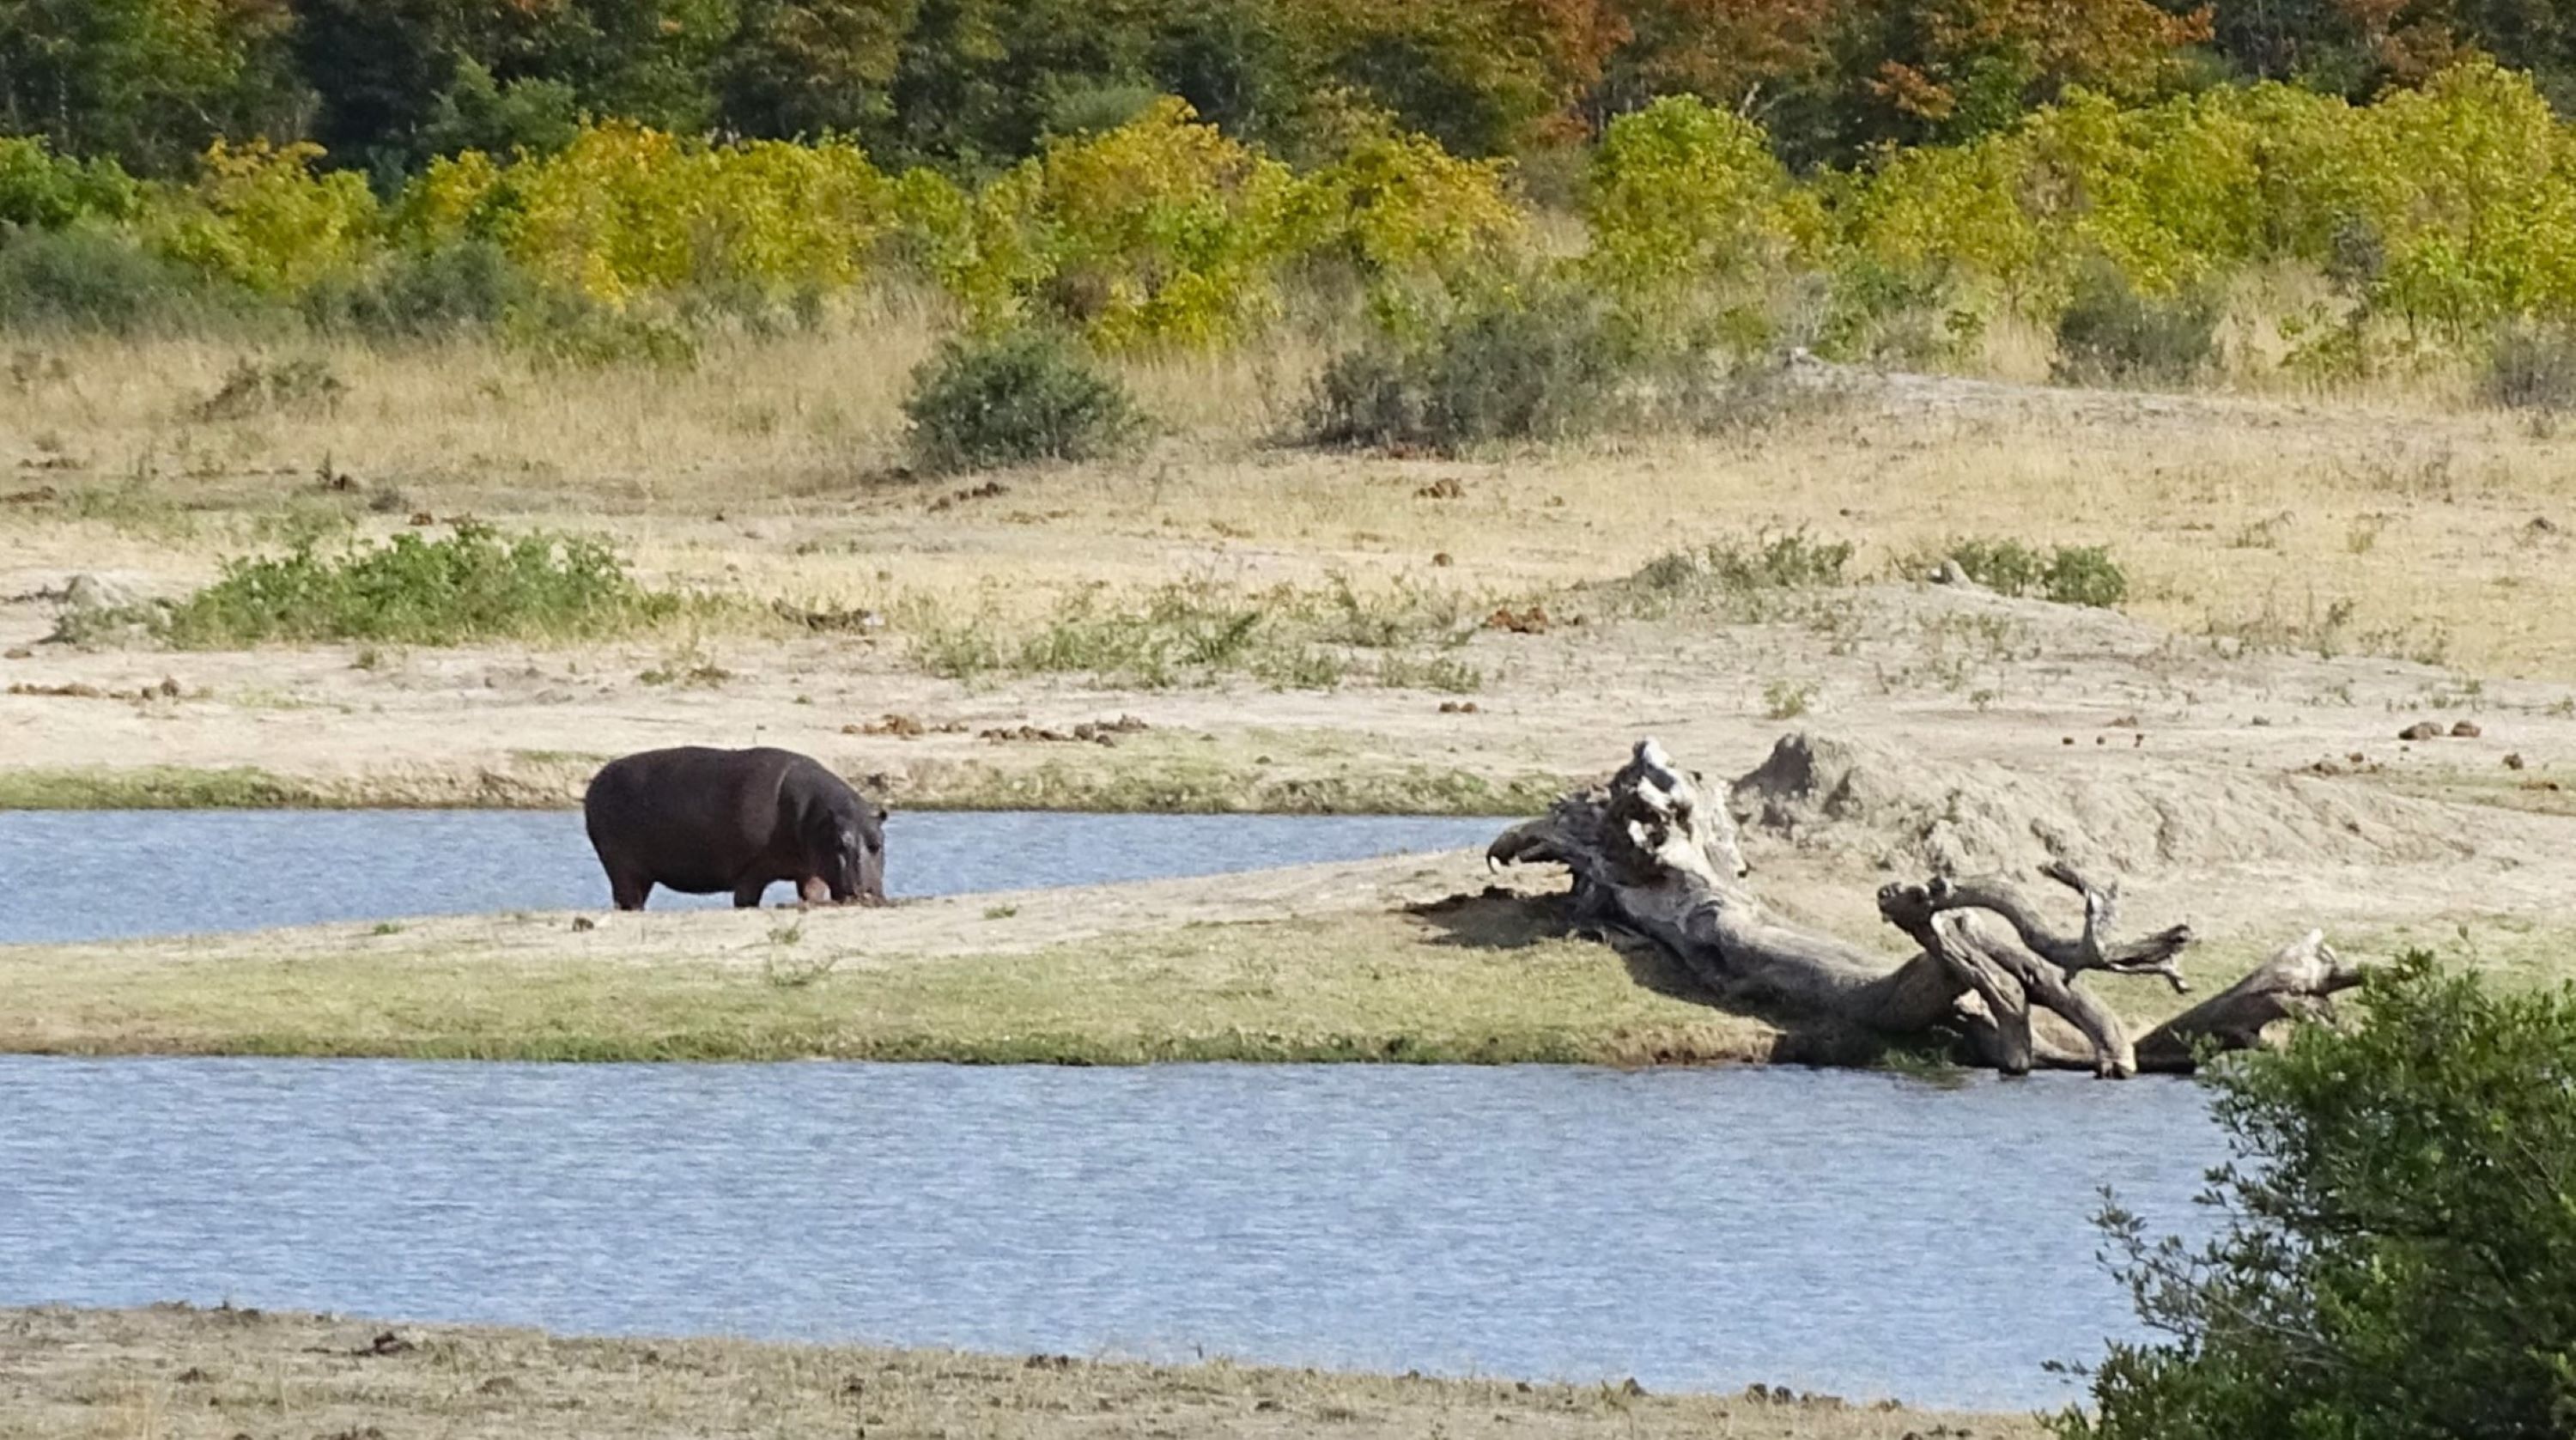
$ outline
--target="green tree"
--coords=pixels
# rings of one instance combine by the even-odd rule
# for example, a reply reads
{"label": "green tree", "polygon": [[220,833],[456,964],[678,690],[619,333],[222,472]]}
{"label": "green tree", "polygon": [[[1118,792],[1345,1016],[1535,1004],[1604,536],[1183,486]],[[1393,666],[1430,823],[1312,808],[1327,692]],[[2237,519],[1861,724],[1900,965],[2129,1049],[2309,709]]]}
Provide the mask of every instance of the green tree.
{"label": "green tree", "polygon": [[2418,952],[2370,985],[2367,1017],[2352,1027],[2304,1026],[2281,1052],[2247,1056],[2211,1070],[2216,1117],[2230,1134],[2236,1159],[2214,1174],[2210,1201],[2229,1218],[2225,1234],[2201,1251],[2147,1240],[2138,1219],[2114,1209],[2104,1217],[2145,1321],[2172,1338],[2158,1345],[2115,1344],[2093,1377],[2094,1412],[2068,1411],[2056,1424],[2067,1440],[2224,1440],[2260,1436],[2330,1440],[2558,1440],[2576,1426],[2576,1103],[2576,989],[2508,997],[2465,975],[2445,975]]}
{"label": "green tree", "polygon": [[185,172],[208,143],[219,136],[278,131],[288,128],[300,104],[282,45],[290,17],[271,0],[0,0],[0,127],[12,134],[44,137],[64,155],[112,156],[137,171],[165,175]]}
{"label": "green tree", "polygon": [[369,169],[387,178],[411,172],[436,155],[466,148],[546,148],[568,142],[582,112],[634,120],[661,129],[697,133],[714,121],[717,61],[733,40],[739,19],[732,0],[311,0],[296,0],[295,59],[321,100],[311,133],[340,167]]}
{"label": "green tree", "polygon": [[892,84],[901,61],[903,40],[918,15],[918,0],[744,0],[740,27],[721,63],[719,86],[723,121],[730,128],[761,139],[860,133],[882,126],[892,117]]}

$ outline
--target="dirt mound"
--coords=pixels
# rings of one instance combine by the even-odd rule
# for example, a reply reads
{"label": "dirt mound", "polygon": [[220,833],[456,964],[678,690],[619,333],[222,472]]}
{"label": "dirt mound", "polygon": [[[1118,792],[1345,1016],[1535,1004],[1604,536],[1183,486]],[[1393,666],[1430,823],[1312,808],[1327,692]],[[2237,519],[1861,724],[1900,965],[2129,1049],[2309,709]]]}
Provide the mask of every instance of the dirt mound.
{"label": "dirt mound", "polygon": [[2051,858],[2131,873],[2259,862],[2427,862],[2460,860],[2479,853],[2461,816],[2446,806],[2310,777],[2235,771],[2168,763],[2089,773],[2076,766],[2010,769],[1989,762],[1941,763],[1834,736],[1796,733],[1782,737],[1763,764],[1733,783],[1730,806],[1754,837],[1856,853],[1891,869],[1949,874],[2023,869]]}

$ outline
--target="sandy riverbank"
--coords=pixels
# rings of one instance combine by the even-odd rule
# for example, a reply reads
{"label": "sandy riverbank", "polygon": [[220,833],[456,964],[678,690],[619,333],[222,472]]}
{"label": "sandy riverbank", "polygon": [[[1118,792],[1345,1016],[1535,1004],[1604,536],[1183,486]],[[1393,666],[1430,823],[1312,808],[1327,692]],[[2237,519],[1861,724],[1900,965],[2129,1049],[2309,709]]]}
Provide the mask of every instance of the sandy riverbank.
{"label": "sandy riverbank", "polygon": [[296,1314],[163,1306],[136,1310],[0,1309],[0,1432],[27,1440],[267,1440],[273,1436],[438,1436],[458,1440],[619,1440],[764,1434],[918,1437],[966,1434],[1038,1440],[1157,1436],[1172,1440],[1309,1435],[1372,1437],[1774,1437],[1778,1440],[1889,1440],[1926,1436],[2018,1440],[2043,1433],[2025,1417],[1942,1413],[1757,1392],[1731,1396],[1654,1395],[1626,1387],[1374,1376],[1215,1363],[1165,1367],[1060,1356],[1000,1356],[706,1340],[589,1340],[492,1327],[422,1326]]}

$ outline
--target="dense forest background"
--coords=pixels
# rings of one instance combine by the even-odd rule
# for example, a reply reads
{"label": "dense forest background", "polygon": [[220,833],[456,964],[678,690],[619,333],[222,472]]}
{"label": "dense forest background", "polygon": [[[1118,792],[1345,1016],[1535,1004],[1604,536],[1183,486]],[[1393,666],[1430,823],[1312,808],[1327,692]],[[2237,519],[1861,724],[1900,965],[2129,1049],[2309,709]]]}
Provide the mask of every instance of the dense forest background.
{"label": "dense forest background", "polygon": [[1046,137],[1111,127],[1169,93],[1228,134],[1293,160],[1329,152],[1358,118],[1381,114],[1463,156],[1540,156],[1596,136],[1611,119],[1666,94],[1687,94],[1760,123],[1792,168],[1857,161],[1881,145],[1956,142],[1999,129],[2076,85],[2134,101],[2236,81],[2279,80],[2356,100],[2414,84],[2475,53],[2528,73],[2561,111],[2576,98],[2576,11],[2550,0],[1960,0],[0,0],[0,126],[71,155],[109,157],[140,176],[184,176],[213,140],[307,141],[385,189],[445,153],[560,150],[586,117],[622,117],[670,133],[780,139],[843,135],[884,165],[980,176],[1033,154]]}

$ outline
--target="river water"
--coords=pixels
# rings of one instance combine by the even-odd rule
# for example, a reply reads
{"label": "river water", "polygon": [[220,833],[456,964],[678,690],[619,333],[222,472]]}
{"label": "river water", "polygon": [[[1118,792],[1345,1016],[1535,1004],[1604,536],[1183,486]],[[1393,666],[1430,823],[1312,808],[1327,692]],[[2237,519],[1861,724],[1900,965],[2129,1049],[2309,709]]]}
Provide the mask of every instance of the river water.
{"label": "river water", "polygon": [[[451,913],[607,908],[608,890],[576,812],[382,810],[378,811],[0,811],[0,942],[64,942]],[[888,823],[888,893],[918,896],[1227,873],[1284,865],[1483,845],[1510,822],[1490,819],[1348,816],[1234,816],[898,811]],[[730,904],[728,896],[689,897],[662,890],[651,899],[654,909]]]}
{"label": "river water", "polygon": [[2042,1362],[2098,1357],[2105,1336],[2132,1333],[2123,1295],[2097,1265],[2088,1217],[2104,1184],[2161,1227],[2189,1226],[2199,1174],[2221,1148],[2198,1093],[2185,1083],[2052,1077],[1941,1088],[1885,1075],[1778,1069],[1620,1073],[1574,1068],[1178,1067],[1102,1070],[803,1064],[751,1067],[0,1058],[0,1303],[128,1304],[171,1299],[616,1333],[707,1333],[1159,1358],[1225,1354],[1258,1361],[1730,1390],[1751,1382],[1967,1407],[2049,1407],[2075,1395]]}

